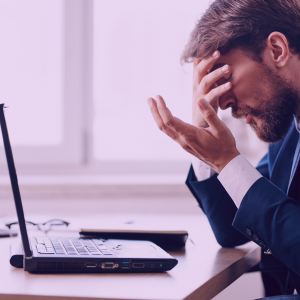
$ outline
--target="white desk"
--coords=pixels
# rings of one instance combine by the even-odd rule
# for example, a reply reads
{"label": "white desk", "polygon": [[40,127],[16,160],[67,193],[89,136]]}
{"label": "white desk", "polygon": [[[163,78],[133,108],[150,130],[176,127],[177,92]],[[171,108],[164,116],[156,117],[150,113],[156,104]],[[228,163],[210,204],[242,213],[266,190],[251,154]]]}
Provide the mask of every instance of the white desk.
{"label": "white desk", "polygon": [[162,221],[184,226],[189,232],[194,244],[188,240],[185,250],[178,251],[169,253],[179,260],[178,265],[172,270],[166,273],[144,274],[62,274],[49,275],[30,274],[20,269],[12,268],[9,263],[10,254],[9,247],[13,240],[12,238],[0,238],[1,253],[0,260],[0,299],[38,300],[43,299],[51,300],[84,299],[185,299],[207,300],[213,297],[224,289],[240,276],[260,261],[260,247],[251,242],[237,249],[220,248],[215,239],[205,216],[169,215],[143,215],[143,220],[147,219],[156,224]]}

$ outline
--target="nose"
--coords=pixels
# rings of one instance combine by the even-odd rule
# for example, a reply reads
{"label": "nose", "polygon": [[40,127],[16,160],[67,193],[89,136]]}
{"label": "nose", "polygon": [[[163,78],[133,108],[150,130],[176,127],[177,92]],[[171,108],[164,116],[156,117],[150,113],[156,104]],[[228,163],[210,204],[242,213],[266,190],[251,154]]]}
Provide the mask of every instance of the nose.
{"label": "nose", "polygon": [[236,99],[231,95],[226,95],[226,94],[222,96],[219,99],[219,107],[223,110],[225,110],[236,105]]}

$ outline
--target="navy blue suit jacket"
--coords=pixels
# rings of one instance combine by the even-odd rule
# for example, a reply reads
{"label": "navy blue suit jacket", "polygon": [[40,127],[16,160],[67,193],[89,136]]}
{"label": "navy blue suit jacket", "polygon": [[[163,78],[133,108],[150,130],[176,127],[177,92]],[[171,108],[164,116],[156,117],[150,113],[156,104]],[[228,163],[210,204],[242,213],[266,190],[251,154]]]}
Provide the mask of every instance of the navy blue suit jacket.
{"label": "navy blue suit jacket", "polygon": [[[260,162],[256,169],[264,176],[253,184],[244,197],[238,210],[233,201],[228,194],[217,178],[217,174],[204,181],[197,181],[193,168],[190,169],[186,183],[192,193],[198,202],[208,219],[218,242],[223,247],[234,247],[245,243],[251,240],[261,246],[263,250],[271,250],[273,256],[282,261],[288,268],[293,282],[299,294],[300,294],[300,195],[294,199],[290,197],[290,193],[291,189],[300,189],[300,183],[290,177],[295,151],[299,136],[294,123],[294,121],[286,137],[282,140],[269,146],[269,151]],[[297,167],[300,168],[300,163]]]}

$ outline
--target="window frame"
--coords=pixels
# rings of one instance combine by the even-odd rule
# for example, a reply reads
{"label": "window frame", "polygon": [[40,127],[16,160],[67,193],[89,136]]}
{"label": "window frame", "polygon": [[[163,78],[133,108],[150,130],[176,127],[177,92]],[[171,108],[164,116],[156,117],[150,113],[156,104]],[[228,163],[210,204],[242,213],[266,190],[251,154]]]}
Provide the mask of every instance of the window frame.
{"label": "window frame", "polygon": [[[63,96],[63,139],[61,144],[53,146],[13,146],[14,157],[17,165],[25,166],[74,165],[79,165],[88,160],[87,155],[89,140],[88,127],[86,123],[88,119],[87,115],[91,101],[91,72],[90,68],[92,61],[90,54],[92,48],[90,44],[92,33],[90,31],[92,24],[92,0],[63,0],[63,46],[61,50],[64,58],[63,63],[63,88],[62,92]],[[3,146],[0,149],[0,165],[6,164],[6,161]]]}

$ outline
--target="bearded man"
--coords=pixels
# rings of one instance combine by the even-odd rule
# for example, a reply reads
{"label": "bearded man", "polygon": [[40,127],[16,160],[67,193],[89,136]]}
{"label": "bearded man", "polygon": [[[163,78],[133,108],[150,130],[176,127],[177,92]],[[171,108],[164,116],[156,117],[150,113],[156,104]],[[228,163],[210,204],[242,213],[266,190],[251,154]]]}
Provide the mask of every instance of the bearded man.
{"label": "bearded man", "polygon": [[[277,268],[270,277],[267,272],[262,273],[267,295],[281,294],[283,281],[287,280],[285,294],[292,294],[295,288],[300,293],[300,143],[300,0],[215,0],[197,23],[182,54],[182,62],[192,62],[194,67],[193,86],[193,125],[188,124],[173,116],[161,96],[147,99],[155,121],[161,130],[195,157],[185,182],[208,218],[217,240],[222,247],[232,247],[243,244],[251,240],[262,248],[262,266]],[[260,139],[270,144],[268,152],[255,169],[237,150],[235,140],[230,131],[217,115],[218,108],[223,109],[231,108],[233,117],[238,118],[245,118],[245,122],[250,125]],[[276,279],[276,285],[271,281]]]}

